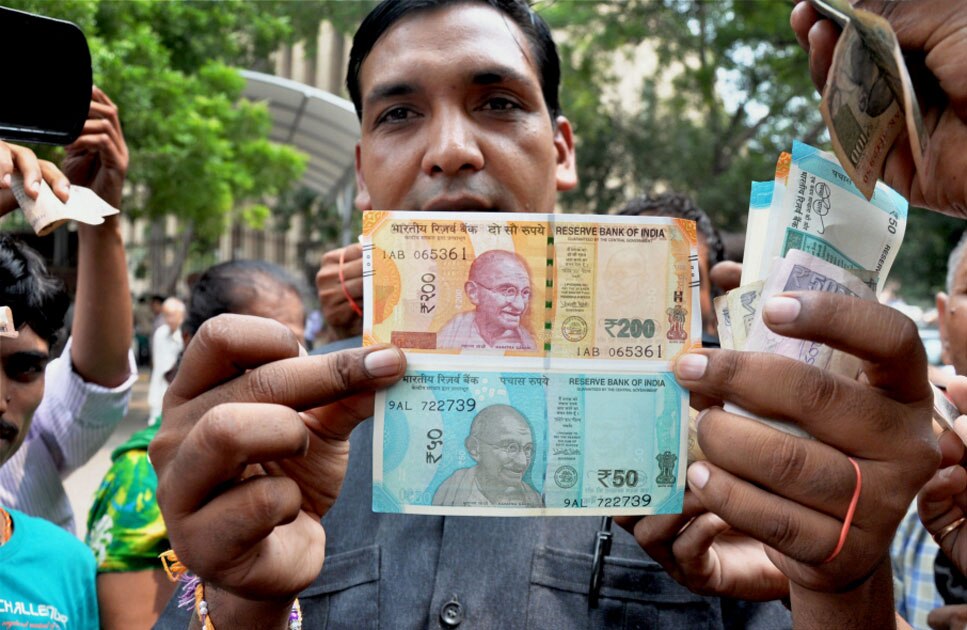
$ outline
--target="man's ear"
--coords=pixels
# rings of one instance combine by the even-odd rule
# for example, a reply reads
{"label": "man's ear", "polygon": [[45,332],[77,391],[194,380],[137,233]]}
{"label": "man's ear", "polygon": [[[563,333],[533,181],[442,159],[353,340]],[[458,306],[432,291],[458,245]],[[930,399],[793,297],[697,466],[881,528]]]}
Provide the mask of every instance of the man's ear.
{"label": "man's ear", "polygon": [[576,159],[573,133],[570,123],[566,117],[558,116],[555,121],[554,145],[557,153],[556,188],[559,191],[571,190],[577,185],[578,179],[576,168]]}
{"label": "man's ear", "polygon": [[478,461],[479,449],[479,443],[477,438],[470,434],[465,440],[465,446],[468,452],[475,461]]}
{"label": "man's ear", "polygon": [[479,304],[479,288],[474,281],[466,281],[464,288],[466,293],[470,301],[476,306]]}
{"label": "man's ear", "polygon": [[361,163],[361,150],[360,143],[357,142],[355,149],[355,173],[357,188],[357,192],[355,202],[357,209],[364,211],[373,210],[372,201],[362,174]]}
{"label": "man's ear", "polygon": [[946,320],[947,313],[946,312],[949,296],[943,292],[938,292],[936,296],[937,320],[940,337],[942,343],[941,358],[942,363],[947,365],[951,364],[951,358],[949,355],[949,343],[946,325],[947,319]]}

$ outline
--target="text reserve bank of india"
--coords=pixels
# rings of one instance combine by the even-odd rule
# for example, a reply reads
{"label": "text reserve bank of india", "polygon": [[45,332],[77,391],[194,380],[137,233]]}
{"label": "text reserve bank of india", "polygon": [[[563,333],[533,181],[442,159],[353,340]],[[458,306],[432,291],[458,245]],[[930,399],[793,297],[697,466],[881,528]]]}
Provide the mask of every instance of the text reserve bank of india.
{"label": "text reserve bank of india", "polygon": [[697,238],[694,222],[676,219],[565,215],[413,212],[367,212],[363,218],[364,344],[395,343],[407,353],[407,374],[400,383],[377,395],[374,434],[374,510],[386,512],[483,515],[625,514],[674,513],[682,509],[689,397],[670,372],[675,357],[699,345]]}

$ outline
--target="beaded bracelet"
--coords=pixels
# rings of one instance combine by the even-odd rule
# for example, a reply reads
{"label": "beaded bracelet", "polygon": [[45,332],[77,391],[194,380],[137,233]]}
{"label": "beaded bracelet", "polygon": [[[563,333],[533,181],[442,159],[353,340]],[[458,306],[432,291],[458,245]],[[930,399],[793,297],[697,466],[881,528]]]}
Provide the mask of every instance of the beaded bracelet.
{"label": "beaded bracelet", "polygon": [[[168,550],[160,554],[163,567],[170,581],[174,582],[180,581],[184,584],[182,596],[179,600],[178,607],[183,608],[191,606],[193,597],[195,613],[204,630],[215,630],[214,626],[209,615],[208,604],[204,596],[204,583],[196,576],[189,573],[186,566],[178,560],[177,556],[173,550]],[[287,626],[288,630],[302,630],[302,612],[298,598],[296,598],[289,615]]]}

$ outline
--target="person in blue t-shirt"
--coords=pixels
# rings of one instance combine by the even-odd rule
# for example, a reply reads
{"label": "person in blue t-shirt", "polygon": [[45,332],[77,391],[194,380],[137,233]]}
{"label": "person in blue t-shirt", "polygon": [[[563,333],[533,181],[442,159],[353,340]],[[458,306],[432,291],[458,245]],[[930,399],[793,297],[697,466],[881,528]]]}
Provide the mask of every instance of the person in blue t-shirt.
{"label": "person in blue t-shirt", "polygon": [[[98,607],[95,586],[95,563],[91,551],[68,532],[47,521],[0,506],[0,628],[23,627],[69,630],[99,628]],[[26,181],[41,174],[55,191],[67,180],[51,163],[42,166],[30,150],[0,141],[0,189],[9,186],[7,177],[14,168],[23,174]],[[8,400],[6,393],[11,384],[5,372],[0,371],[0,468],[23,444],[30,427],[31,415],[7,414]],[[18,277],[6,266],[0,268],[0,286],[22,282],[25,274],[37,273],[41,266],[22,265]],[[0,214],[13,207],[0,190]],[[54,320],[62,319],[64,312],[47,314]],[[28,189],[30,197],[35,197],[40,186]],[[9,332],[2,335],[15,338],[19,333]]]}

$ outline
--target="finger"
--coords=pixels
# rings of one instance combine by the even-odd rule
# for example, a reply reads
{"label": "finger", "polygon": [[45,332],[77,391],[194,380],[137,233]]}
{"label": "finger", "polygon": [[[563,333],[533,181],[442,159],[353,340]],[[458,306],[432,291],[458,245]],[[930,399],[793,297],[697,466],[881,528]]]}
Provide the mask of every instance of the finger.
{"label": "finger", "polygon": [[963,630],[967,625],[967,605],[959,604],[942,606],[930,611],[927,618],[928,625],[934,630]]}
{"label": "finger", "polygon": [[[220,485],[237,479],[248,465],[294,457],[304,454],[308,446],[308,433],[299,414],[286,406],[261,403],[227,403],[213,408],[203,415],[179,444],[173,458],[159,466],[160,482],[169,490],[173,483],[177,488],[170,492],[165,503],[166,512],[177,518],[194,511],[208,500],[214,489]],[[190,470],[190,481],[183,473]]]}
{"label": "finger", "polygon": [[299,356],[299,341],[287,327],[272,319],[236,314],[223,314],[205,321],[184,351],[181,366],[175,379],[167,390],[166,400],[170,397],[173,405],[195,397],[243,373],[247,370],[273,361]]}
{"label": "finger", "polygon": [[921,521],[930,532],[936,532],[965,514],[962,509],[955,501],[955,497],[967,491],[967,473],[962,466],[951,466],[939,470],[923,487],[919,493],[917,499],[918,511]]}
{"label": "finger", "polygon": [[[945,467],[963,463],[967,454],[961,434],[950,431],[944,431],[938,438],[938,443],[941,453],[941,458],[940,467]],[[955,420],[954,424],[955,432],[958,428],[963,431],[967,423],[967,418],[960,416]]]}
{"label": "finger", "polygon": [[828,292],[806,291],[785,293],[765,301],[762,312],[764,322],[775,332],[781,335],[818,342],[851,354],[867,362],[864,370],[871,386],[887,391],[892,398],[904,403],[932,400],[932,391],[926,378],[926,356],[915,325],[911,319],[894,309],[876,302]]}
{"label": "finger", "polygon": [[7,145],[10,149],[14,166],[13,169],[22,175],[24,184],[24,188],[27,196],[33,199],[37,199],[40,191],[40,184],[43,176],[39,161],[31,150],[17,145]]}
{"label": "finger", "polygon": [[[866,385],[786,357],[762,353],[702,349],[684,355],[677,360],[674,366],[676,377],[680,384],[695,393],[730,402],[755,415],[796,424],[813,437],[851,454],[866,458],[884,456],[884,451],[910,447],[899,437],[887,444],[870,440],[869,435],[887,432],[895,436],[911,434],[911,427],[900,421],[901,407],[893,405]],[[925,407],[925,427],[929,415]]]}
{"label": "finger", "polygon": [[[267,402],[279,404],[301,411],[319,408],[351,395],[370,392],[387,387],[401,378],[405,369],[405,359],[401,351],[391,346],[376,346],[277,361],[256,368],[212,391],[207,392],[185,403],[179,408],[177,416],[188,419],[200,417],[212,406],[227,402]],[[348,418],[353,426],[367,416]]]}
{"label": "finger", "polygon": [[732,261],[722,261],[713,266],[710,272],[710,281],[724,291],[728,291],[732,289],[736,288],[740,285],[742,269],[742,265]]}
{"label": "finger", "polygon": [[348,260],[344,261],[343,268],[343,277],[347,284],[352,279],[361,279],[363,272],[363,262],[361,258],[358,258],[352,261]]}
{"label": "finger", "polygon": [[9,189],[12,184],[12,175],[14,168],[13,154],[10,145],[0,140],[0,188],[4,188]]}
{"label": "finger", "polygon": [[182,522],[185,529],[202,532],[217,532],[217,541],[212,540],[220,549],[220,556],[235,562],[261,540],[267,537],[277,527],[293,522],[300,514],[302,501],[300,489],[294,479],[278,476],[261,475],[248,478],[221,492],[197,512],[191,514]]}
{"label": "finger", "polygon": [[[242,597],[255,600],[262,600],[272,597],[284,597],[303,588],[320,573],[325,555],[325,534],[319,519],[305,512],[299,512],[293,522],[278,525],[272,528],[255,523],[244,523],[236,529],[230,529],[244,513],[233,510],[234,504],[223,503],[220,497],[212,504],[181,524],[180,530],[187,533],[179,537],[177,531],[172,531],[172,544],[177,553],[188,560],[191,570],[202,577],[215,576],[221,584],[231,585],[233,592]],[[233,488],[225,498],[235,498]],[[227,554],[226,547],[235,552]]]}
{"label": "finger", "polygon": [[39,164],[41,168],[43,178],[52,189],[56,197],[63,202],[67,202],[70,194],[70,184],[69,180],[60,170],[55,164],[45,160],[40,160]]}
{"label": "finger", "polygon": [[717,514],[732,526],[793,559],[809,564],[819,564],[834,551],[843,522],[816,512],[754,486],[707,462],[698,462],[690,465],[687,474],[689,486],[709,511]]}
{"label": "finger", "polygon": [[855,474],[852,465],[838,451],[818,441],[799,437],[770,427],[760,422],[725,412],[719,408],[712,408],[700,414],[698,426],[699,442],[709,461],[740,478],[758,485],[795,502],[834,517],[846,512],[855,483]]}
{"label": "finger", "polygon": [[[693,520],[688,524],[674,542],[672,547],[674,555],[684,574],[695,576],[710,576],[714,571],[714,559],[708,553],[717,536],[729,530],[730,526],[716,514],[704,513]],[[696,585],[700,588],[706,584]]]}
{"label": "finger", "polygon": [[808,33],[813,24],[822,18],[809,2],[801,0],[794,6],[790,16],[790,24],[795,34],[797,41],[803,49],[809,52]]}
{"label": "finger", "polygon": [[958,375],[951,378],[947,385],[946,391],[950,399],[955,405],[961,413],[967,413],[967,376]]}
{"label": "finger", "polygon": [[808,32],[809,63],[812,80],[817,89],[822,92],[826,84],[835,48],[840,32],[839,28],[829,19],[820,19],[813,24]]}
{"label": "finger", "polygon": [[682,513],[673,515],[635,516],[614,516],[614,521],[635,536],[639,544],[646,545],[671,542],[675,537],[688,523],[691,519],[705,512],[705,508],[697,498],[687,490],[684,496]]}
{"label": "finger", "polygon": [[[345,248],[344,260],[346,263],[357,260],[361,261],[363,252],[361,243],[354,243]],[[362,268],[360,262],[360,270]]]}
{"label": "finger", "polygon": [[370,392],[357,394],[338,400],[331,404],[306,411],[303,415],[304,422],[310,431],[323,438],[342,440],[346,440],[359,423],[373,416],[375,395]]}

